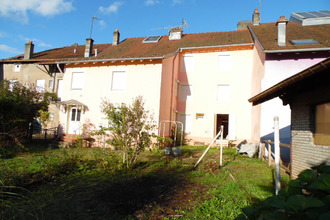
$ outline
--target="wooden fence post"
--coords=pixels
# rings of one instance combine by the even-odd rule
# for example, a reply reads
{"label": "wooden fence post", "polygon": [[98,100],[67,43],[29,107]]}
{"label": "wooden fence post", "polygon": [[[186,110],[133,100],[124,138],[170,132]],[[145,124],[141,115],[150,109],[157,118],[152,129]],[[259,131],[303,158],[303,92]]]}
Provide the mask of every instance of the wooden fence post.
{"label": "wooden fence post", "polygon": [[272,158],[271,156],[272,150],[271,149],[271,145],[272,144],[268,143],[268,165],[271,166],[271,162]]}

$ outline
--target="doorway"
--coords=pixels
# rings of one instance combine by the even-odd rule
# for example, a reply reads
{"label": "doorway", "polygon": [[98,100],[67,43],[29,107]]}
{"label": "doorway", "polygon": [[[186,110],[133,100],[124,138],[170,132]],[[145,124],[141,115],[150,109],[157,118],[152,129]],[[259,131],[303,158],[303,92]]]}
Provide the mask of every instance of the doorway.
{"label": "doorway", "polygon": [[68,133],[71,134],[76,134],[78,132],[79,134],[81,113],[81,109],[79,109],[76,107],[72,107],[70,112],[69,125]]}
{"label": "doorway", "polygon": [[216,121],[215,119],[216,123],[216,134],[214,135],[217,135],[220,130],[221,126],[224,126],[223,134],[223,138],[226,139],[227,139],[228,135],[229,127],[229,114],[216,114]]}

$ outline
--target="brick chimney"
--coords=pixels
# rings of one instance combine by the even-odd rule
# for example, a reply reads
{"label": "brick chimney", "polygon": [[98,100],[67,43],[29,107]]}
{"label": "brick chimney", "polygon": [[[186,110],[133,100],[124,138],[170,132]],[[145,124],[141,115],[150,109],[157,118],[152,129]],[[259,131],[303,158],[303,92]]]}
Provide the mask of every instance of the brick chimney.
{"label": "brick chimney", "polygon": [[251,20],[247,20],[245,21],[239,21],[237,25],[237,30],[246,30],[249,28],[247,27],[251,22]]}
{"label": "brick chimney", "polygon": [[29,42],[25,44],[24,59],[30,59],[33,57],[34,47],[34,43],[33,45],[32,41],[27,41]]}
{"label": "brick chimney", "polygon": [[180,28],[182,27],[173,27],[169,32],[169,40],[180,40],[182,36],[183,32],[184,31]]}
{"label": "brick chimney", "polygon": [[257,8],[256,8],[253,14],[252,18],[252,22],[254,26],[255,26],[260,24],[260,13],[259,13]]}
{"label": "brick chimney", "polygon": [[288,22],[288,19],[285,18],[285,16],[281,16],[279,20],[278,20],[276,24],[278,28],[277,27],[278,31],[278,35],[277,39],[279,47],[280,46],[286,46],[286,26]]}
{"label": "brick chimney", "polygon": [[84,57],[86,57],[86,58],[91,56],[92,55],[93,45],[94,40],[90,38],[88,38],[87,40],[86,38],[86,43]]}
{"label": "brick chimney", "polygon": [[113,41],[112,45],[114,45],[115,46],[119,44],[120,38],[120,34],[118,29],[117,28],[113,34]]}

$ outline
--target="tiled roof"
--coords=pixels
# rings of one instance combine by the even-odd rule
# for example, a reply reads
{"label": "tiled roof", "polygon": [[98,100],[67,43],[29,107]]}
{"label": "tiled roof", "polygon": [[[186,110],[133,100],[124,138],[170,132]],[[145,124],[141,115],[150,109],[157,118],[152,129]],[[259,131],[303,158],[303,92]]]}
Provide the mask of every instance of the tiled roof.
{"label": "tiled roof", "polygon": [[[174,53],[180,49],[199,47],[211,47],[231,45],[249,44],[253,44],[253,40],[248,30],[238,30],[240,31],[220,32],[201,33],[191,34],[184,34],[180,40],[169,40],[169,36],[164,36],[156,43],[143,43],[143,40],[147,37],[131,38],[125,39],[117,45],[113,46],[110,44],[93,44],[93,54],[95,49],[98,49],[98,57],[93,56],[89,58],[84,58],[85,45],[63,47],[61,48],[57,48],[33,54],[33,58],[28,60],[24,60],[22,55],[4,60],[1,61],[12,62],[16,61],[37,62],[73,61],[85,60],[106,59],[119,59],[142,58],[160,58]],[[73,52],[76,47],[76,53]]]}
{"label": "tiled roof", "polygon": [[[80,59],[84,58],[85,46],[86,45],[73,45],[71,46],[64,47],[58,48],[56,48],[39,52],[33,54],[33,58],[32,58],[28,60],[24,60],[24,54],[16,56],[11,58],[5,59],[2,61],[15,62],[19,61],[34,62],[50,62],[67,60],[76,59]],[[110,44],[97,44],[93,45],[93,53],[95,52],[94,49],[98,49],[98,53],[99,53],[103,51],[108,47],[112,45]]]}
{"label": "tiled roof", "polygon": [[252,44],[253,42],[252,38],[248,30],[240,30],[242,31],[218,32],[205,33],[189,34],[184,34],[180,40],[169,40],[169,36],[164,36],[156,43],[141,43],[146,37],[136,38],[129,38],[121,42],[119,45],[111,47],[104,51],[98,58],[101,59],[131,58],[156,57],[161,57],[175,53],[179,49],[201,47],[210,47],[230,45],[247,44]]}
{"label": "tiled roof", "polygon": [[[286,32],[286,46],[278,46],[277,41],[277,29],[276,22],[273,23],[261,23],[260,25],[256,26],[251,25],[249,26],[252,30],[258,39],[265,51],[284,50],[316,49],[326,48],[330,48],[330,24],[322,25],[303,26],[293,22],[288,22]],[[308,44],[303,44],[295,45],[290,42],[290,40],[305,40],[307,39],[312,39],[317,41],[320,43]]]}

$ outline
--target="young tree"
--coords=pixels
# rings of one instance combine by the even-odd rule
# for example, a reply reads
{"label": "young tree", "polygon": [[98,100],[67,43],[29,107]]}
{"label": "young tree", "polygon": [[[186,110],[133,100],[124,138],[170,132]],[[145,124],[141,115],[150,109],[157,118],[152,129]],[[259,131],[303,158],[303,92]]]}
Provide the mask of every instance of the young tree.
{"label": "young tree", "polygon": [[114,105],[108,101],[103,101],[102,108],[103,113],[105,114],[108,120],[108,128],[103,128],[103,131],[110,131],[110,135],[111,137],[109,143],[110,144],[123,151],[123,162],[127,168],[131,167],[137,160],[139,154],[147,147],[151,145],[151,141],[152,133],[154,127],[151,122],[151,118],[149,117],[148,112],[144,109],[144,105],[142,97],[137,97],[130,106],[123,103],[119,106]]}
{"label": "young tree", "polygon": [[26,134],[30,123],[40,115],[39,110],[47,111],[50,100],[50,96],[53,96],[49,93],[40,93],[36,91],[32,88],[29,88],[17,82],[16,83],[12,83],[6,80],[2,80],[0,84],[0,133],[6,133],[15,137],[18,138]]}

